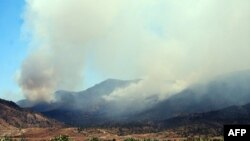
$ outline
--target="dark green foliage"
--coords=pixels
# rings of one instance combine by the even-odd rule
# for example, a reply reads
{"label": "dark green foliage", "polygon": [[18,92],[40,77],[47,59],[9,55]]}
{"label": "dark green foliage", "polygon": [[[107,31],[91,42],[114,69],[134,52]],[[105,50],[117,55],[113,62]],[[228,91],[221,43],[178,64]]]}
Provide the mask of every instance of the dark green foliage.
{"label": "dark green foliage", "polygon": [[143,139],[143,141],[160,141],[157,139]]}
{"label": "dark green foliage", "polygon": [[123,141],[141,141],[139,139],[129,138],[128,138]]}
{"label": "dark green foliage", "polygon": [[4,137],[0,137],[0,141],[25,141],[27,140],[23,137],[20,139],[14,139],[14,140],[10,137],[6,136]]}

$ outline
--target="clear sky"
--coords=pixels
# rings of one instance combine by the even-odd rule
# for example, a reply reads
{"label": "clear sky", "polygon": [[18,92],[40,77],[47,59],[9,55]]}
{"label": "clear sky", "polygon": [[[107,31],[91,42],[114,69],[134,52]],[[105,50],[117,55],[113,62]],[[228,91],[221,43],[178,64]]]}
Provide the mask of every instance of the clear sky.
{"label": "clear sky", "polygon": [[17,71],[20,67],[22,61],[25,57],[27,53],[27,42],[26,42],[22,39],[21,38],[21,27],[23,22],[21,16],[24,6],[25,3],[24,0],[0,0],[0,55],[0,98],[10,99],[13,100],[17,100],[21,98],[22,96],[19,91],[19,89],[16,83],[15,79],[15,75]]}

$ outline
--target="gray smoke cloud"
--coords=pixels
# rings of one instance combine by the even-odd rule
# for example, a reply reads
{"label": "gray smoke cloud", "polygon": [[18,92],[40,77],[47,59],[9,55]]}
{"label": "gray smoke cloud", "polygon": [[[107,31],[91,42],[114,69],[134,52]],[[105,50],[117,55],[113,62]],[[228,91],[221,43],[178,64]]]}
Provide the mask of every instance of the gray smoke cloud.
{"label": "gray smoke cloud", "polygon": [[[51,101],[53,98],[53,93],[59,89],[74,90],[79,87],[82,88],[83,73],[86,50],[88,43],[92,40],[98,39],[100,37],[107,31],[111,23],[110,20],[113,16],[115,9],[105,9],[108,8],[112,8],[109,3],[98,1],[93,1],[91,2],[74,0],[70,1],[66,0],[62,1],[46,1],[27,0],[25,11],[23,15],[25,23],[24,24],[24,30],[25,34],[31,41],[31,49],[30,54],[24,61],[19,75],[18,82],[23,92],[28,99],[35,101]],[[104,9],[101,6],[108,6]]]}
{"label": "gray smoke cloud", "polygon": [[[135,48],[141,48],[133,61],[138,60],[136,68],[139,72],[145,76],[143,81],[125,88],[115,91],[109,95],[103,97],[108,101],[116,103],[118,111],[124,111],[132,109],[142,110],[153,105],[152,101],[148,101],[149,98],[155,95],[158,97],[158,101],[165,99],[183,90],[188,87],[197,83],[210,81],[215,77],[232,72],[250,69],[249,57],[250,53],[249,43],[250,27],[247,25],[250,24],[250,10],[246,7],[250,6],[250,2],[245,0],[237,1],[207,1],[189,0],[187,1],[158,1],[153,4],[144,5],[139,11],[146,14],[135,18],[136,23],[144,23],[141,25],[133,24],[134,27],[130,34],[126,33],[122,37],[131,37],[135,44],[131,46]],[[126,17],[131,17],[131,15]],[[133,40],[133,38],[138,40]]]}
{"label": "gray smoke cloud", "polygon": [[[206,0],[202,1],[196,0],[179,1],[169,0],[140,0],[136,1],[130,0],[109,0],[105,1],[93,0],[89,1],[85,0],[56,0],[52,1],[46,0],[41,1],[31,0],[27,0],[24,15],[25,22],[24,28],[29,38],[31,37],[31,49],[30,54],[23,63],[18,82],[27,98],[35,100],[40,99],[48,101],[52,99],[54,91],[58,89],[67,89],[72,90],[81,85],[86,60],[91,60],[92,67],[109,77],[128,79],[137,78],[143,78],[140,82],[116,91],[103,97],[106,101],[118,103],[125,109],[137,102],[138,99],[146,101],[148,97],[157,95],[158,100],[165,99],[195,83],[208,80],[219,75],[230,72],[249,69],[250,50],[249,46],[250,42],[250,16],[249,1],[245,0],[233,1],[235,0]],[[141,109],[151,103],[144,102],[137,108]]]}

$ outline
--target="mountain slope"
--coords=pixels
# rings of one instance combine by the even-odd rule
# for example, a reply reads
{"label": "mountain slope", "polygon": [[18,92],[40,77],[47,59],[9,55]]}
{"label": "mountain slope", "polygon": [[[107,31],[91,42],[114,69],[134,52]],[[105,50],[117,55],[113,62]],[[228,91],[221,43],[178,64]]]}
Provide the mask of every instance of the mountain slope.
{"label": "mountain slope", "polygon": [[182,134],[186,132],[187,135],[194,134],[203,134],[210,135],[208,134],[217,135],[222,135],[223,133],[223,125],[228,124],[250,124],[250,103],[247,104],[242,106],[232,106],[225,108],[219,110],[202,113],[196,113],[179,116],[165,120],[161,122],[158,122],[159,127],[166,129],[167,128],[176,130],[182,132]]}
{"label": "mountain slope", "polygon": [[196,113],[179,116],[165,120],[164,123],[167,126],[182,126],[186,125],[204,123],[218,125],[222,126],[225,124],[249,124],[250,122],[250,103],[242,106],[231,106],[220,110],[212,111],[204,113]]}
{"label": "mountain slope", "polygon": [[217,110],[223,108],[234,105],[241,105],[246,104],[250,102],[250,86],[249,88],[250,80],[250,74],[249,70],[244,72],[241,72],[229,74],[216,79],[206,84],[201,85],[201,84],[191,87],[179,93],[174,95],[168,99],[162,101],[150,109],[142,112],[135,116],[135,118],[147,120],[162,120],[173,117],[179,115],[186,114],[190,113],[205,112],[213,110]]}
{"label": "mountain slope", "polygon": [[61,126],[63,125],[54,120],[48,118],[38,113],[32,112],[25,109],[21,108],[13,102],[12,101],[8,101],[1,99],[0,100],[0,128],[5,128],[3,129],[14,127],[20,128],[37,127],[50,127]]}
{"label": "mountain slope", "polygon": [[31,106],[30,108],[34,110],[42,113],[47,116],[58,120],[65,123],[76,126],[88,126],[101,124],[108,120],[107,116],[108,107],[108,103],[101,97],[108,94],[119,88],[122,88],[127,86],[132,83],[136,83],[140,80],[127,80],[129,81],[113,79],[108,79],[90,88],[83,91],[78,92],[58,91],[55,93],[55,97],[56,101],[49,103],[33,103],[26,100],[19,101],[18,104],[21,106]]}
{"label": "mountain slope", "polygon": [[136,83],[140,80],[126,81],[111,79],[102,82],[84,91],[76,92],[59,91],[55,93],[56,101],[51,103],[37,103],[31,107],[33,110],[41,112],[50,117],[71,125],[80,126],[93,126],[107,123],[128,122],[138,122],[149,121],[149,122],[165,120],[176,116],[194,113],[206,112],[220,109],[234,105],[242,105],[250,102],[250,74],[249,70],[244,72],[238,72],[219,77],[205,84],[200,84],[190,87],[179,93],[174,95],[171,97],[156,104],[149,109],[135,113],[120,116],[112,115],[112,106],[117,106],[104,100],[102,97],[111,93],[115,90],[127,86],[132,83]]}

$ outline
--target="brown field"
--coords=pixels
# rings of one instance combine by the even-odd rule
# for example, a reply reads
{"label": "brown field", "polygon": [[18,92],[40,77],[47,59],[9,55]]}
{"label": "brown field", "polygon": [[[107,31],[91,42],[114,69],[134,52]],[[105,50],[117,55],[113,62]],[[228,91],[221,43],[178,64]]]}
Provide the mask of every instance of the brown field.
{"label": "brown field", "polygon": [[[77,128],[33,128],[21,129],[13,128],[11,129],[0,129],[0,135],[1,137],[8,136],[12,138],[13,139],[20,140],[18,139],[24,138],[29,141],[38,141],[42,140],[46,141],[51,139],[56,136],[62,135],[66,135],[70,137],[70,139],[74,140],[75,141],[82,141],[90,139],[94,137],[96,137],[102,140],[111,140],[115,139],[116,140],[121,141],[128,138],[145,139],[152,139],[174,141],[180,141],[188,139],[184,137],[182,137],[171,131],[166,131],[155,133],[130,134],[128,135],[118,135],[117,133],[117,129],[108,129],[110,130],[104,129],[88,129],[80,130]],[[213,137],[214,139],[219,138],[217,139],[221,139],[221,137]]]}

